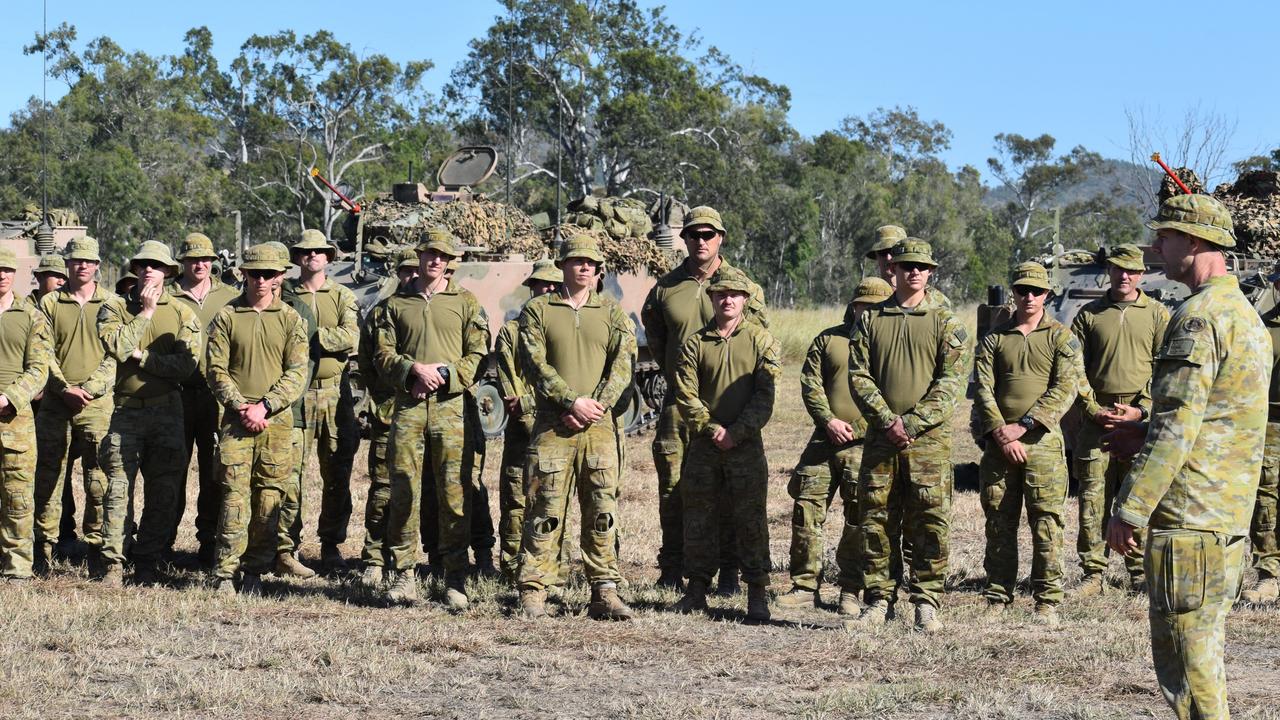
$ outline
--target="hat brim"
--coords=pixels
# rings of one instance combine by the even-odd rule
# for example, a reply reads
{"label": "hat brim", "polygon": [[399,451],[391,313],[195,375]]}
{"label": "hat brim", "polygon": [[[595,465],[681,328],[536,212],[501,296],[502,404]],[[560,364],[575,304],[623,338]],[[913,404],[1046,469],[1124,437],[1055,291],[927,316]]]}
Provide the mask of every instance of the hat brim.
{"label": "hat brim", "polygon": [[886,300],[891,296],[884,296],[862,295],[854,298],[851,302],[855,303],[878,304]]}
{"label": "hat brim", "polygon": [[1107,257],[1106,262],[1117,267],[1134,272],[1145,272],[1146,268],[1145,264],[1141,262],[1124,260],[1113,257]]}
{"label": "hat brim", "polygon": [[605,261],[604,255],[596,251],[586,250],[575,250],[567,253],[558,260],[557,267],[562,267],[565,261],[574,258],[584,258],[594,261],[603,265]]}
{"label": "hat brim", "polygon": [[102,263],[99,255],[93,254],[95,255],[76,253],[68,255],[65,259],[66,261],[77,260]]}
{"label": "hat brim", "polygon": [[[57,275],[65,279],[69,279],[68,275],[64,270],[47,268],[42,269],[37,268],[32,271],[32,274],[37,276],[47,274]],[[10,266],[4,265],[0,265],[0,268],[5,268]],[[16,270],[16,266],[12,269]]]}
{"label": "hat brim", "polygon": [[901,263],[916,263],[930,266],[932,268],[936,268],[939,264],[929,256],[919,253],[906,253],[892,258],[891,263],[895,265]]}
{"label": "hat brim", "polygon": [[429,243],[431,242],[418,245],[415,248],[415,252],[419,254],[425,253],[429,250],[433,250],[447,257],[456,259],[462,257],[461,252],[457,252],[437,243]]}
{"label": "hat brim", "polygon": [[1020,278],[1015,282],[1011,283],[1011,287],[1015,288],[1020,287],[1030,287],[1052,291],[1053,289],[1052,285],[1049,281],[1033,278]]}
{"label": "hat brim", "polygon": [[1156,231],[1163,229],[1175,229],[1196,237],[1223,248],[1236,248],[1236,240],[1232,234],[1223,228],[1213,226],[1175,221],[1150,221],[1145,224],[1147,228]]}
{"label": "hat brim", "polygon": [[902,240],[877,240],[868,251],[865,256],[868,259],[876,259],[876,255],[881,252],[891,249],[902,242]]}
{"label": "hat brim", "polygon": [[522,284],[527,287],[531,286],[534,282],[557,283],[563,282],[563,275],[553,275],[549,273],[535,273],[526,279]]}
{"label": "hat brim", "polygon": [[136,257],[130,259],[129,264],[131,271],[135,263],[147,261],[158,262],[162,263],[169,277],[172,277],[181,272],[182,268],[179,264],[171,262],[166,262],[160,258],[146,257]]}
{"label": "hat brim", "polygon": [[282,273],[287,271],[287,266],[269,261],[252,261],[241,264],[238,268],[242,271],[270,271]]}
{"label": "hat brim", "polygon": [[700,220],[696,222],[684,225],[680,232],[681,239],[687,239],[687,234],[693,230],[702,227],[711,228],[722,235],[725,234],[725,229],[720,225],[713,222]]}
{"label": "hat brim", "polygon": [[181,262],[181,261],[191,259],[208,259],[213,260],[217,258],[217,255],[213,251],[200,249],[202,250],[195,250],[185,253],[179,253],[175,259]]}

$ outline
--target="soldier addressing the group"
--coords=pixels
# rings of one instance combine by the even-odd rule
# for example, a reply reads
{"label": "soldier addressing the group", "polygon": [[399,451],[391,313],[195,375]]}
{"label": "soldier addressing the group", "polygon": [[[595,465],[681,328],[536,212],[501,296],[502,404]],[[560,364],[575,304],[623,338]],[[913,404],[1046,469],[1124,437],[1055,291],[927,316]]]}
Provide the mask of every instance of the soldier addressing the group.
{"label": "soldier addressing the group", "polygon": [[[1107,565],[1104,531],[1117,491],[1129,468],[1127,463],[1101,450],[1101,436],[1118,422],[1146,419],[1150,404],[1144,392],[1150,380],[1155,359],[1167,328],[1170,310],[1138,288],[1145,269],[1142,251],[1134,244],[1121,244],[1112,248],[1106,259],[1110,287],[1106,294],[1081,308],[1072,322],[1072,331],[1080,342],[1083,367],[1079,396],[1082,418],[1074,447],[1075,473],[1079,483],[1079,522],[1077,549],[1084,576],[1072,596],[1086,597],[1102,593],[1104,587],[1103,574]],[[1124,563],[1135,591],[1142,592],[1144,583],[1141,552],[1124,555]],[[1140,549],[1142,536],[1140,532],[1134,536]]]}
{"label": "soldier addressing the group", "polygon": [[746,321],[745,310],[754,285],[739,269],[725,270],[706,288],[714,307],[714,319],[683,343],[676,365],[676,401],[689,438],[680,490],[684,505],[684,571],[689,583],[677,609],[686,613],[707,610],[706,593],[720,554],[722,508],[727,507],[743,577],[748,586],[747,618],[760,622],[770,618],[767,596],[770,569],[767,508],[768,468],[760,433],[772,415],[776,384],[781,368],[779,343],[762,326]]}
{"label": "soldier addressing the group", "polygon": [[[186,305],[196,314],[201,330],[201,346],[196,350],[200,365],[182,382],[183,422],[185,445],[184,467],[188,467],[193,452],[197,461],[197,495],[195,525],[199,561],[207,568],[212,566],[215,548],[215,536],[221,503],[215,471],[215,450],[221,410],[208,388],[203,367],[208,326],[221,308],[239,295],[235,287],[225,284],[211,271],[217,258],[212,242],[204,233],[194,232],[187,235],[180,246],[177,258],[182,263],[182,272],[169,289],[173,299]],[[176,502],[178,506],[167,546],[172,547],[186,504],[186,483],[184,478]]]}
{"label": "soldier addressing the group", "polygon": [[[1241,593],[1241,599],[1250,603],[1275,602],[1280,596],[1280,528],[1278,524],[1277,505],[1280,498],[1280,304],[1263,313],[1262,319],[1272,342],[1272,360],[1268,399],[1268,416],[1263,463],[1250,528],[1250,537],[1253,559],[1253,567],[1257,573],[1257,584]],[[1273,284],[1280,279],[1280,274],[1272,274],[1271,279]]]}
{"label": "soldier addressing the group", "polygon": [[[713,316],[713,306],[704,289],[732,267],[719,253],[725,237],[725,229],[719,213],[711,207],[701,206],[688,211],[681,233],[689,256],[677,267],[662,277],[648,295],[641,311],[641,319],[652,356],[662,371],[667,390],[658,419],[652,449],[658,480],[659,515],[662,537],[658,557],[660,570],[659,585],[679,589],[683,564],[683,508],[679,487],[683,460],[689,439],[677,412],[674,388],[675,365],[681,348],[687,339],[707,325]],[[727,595],[737,587],[736,561],[732,555],[734,543],[731,534],[721,538],[721,588]],[[767,327],[763,290],[753,282],[746,310],[747,319]],[[720,525],[727,534],[733,528],[726,511],[726,521]]]}
{"label": "soldier addressing the group", "polygon": [[[359,336],[359,314],[354,293],[327,276],[326,269],[336,256],[337,248],[318,230],[308,229],[291,248],[292,261],[301,270],[298,278],[284,280],[282,295],[287,303],[294,295],[309,304],[318,326],[310,351],[319,360],[303,401],[306,425],[300,462],[307,463],[311,448],[316,447],[322,490],[317,530],[321,543],[321,566],[337,570],[343,562],[339,547],[345,540],[352,509],[350,478],[353,459],[359,439],[347,369],[348,358],[356,352]],[[300,497],[296,513],[285,519],[297,543],[300,539],[302,516],[305,511],[305,498]]]}
{"label": "soldier addressing the group", "polygon": [[175,300],[165,288],[165,280],[180,270],[164,243],[146,240],[129,262],[140,282],[129,296],[113,298],[101,307],[97,329],[108,354],[116,360],[115,407],[106,441],[99,449],[99,460],[108,482],[103,511],[104,580],[118,586],[123,575],[125,529],[132,498],[133,479],[142,474],[145,503],[132,551],[135,583],[152,585],[157,579],[157,565],[168,545],[174,519],[180,512],[177,506],[186,477],[185,448],[180,384],[196,369],[203,337],[197,316],[188,306]]}
{"label": "soldier addressing the group", "polygon": [[293,469],[291,437],[293,414],[290,407],[305,390],[308,349],[305,322],[298,313],[276,298],[275,287],[288,265],[266,245],[254,245],[245,252],[240,268],[246,279],[242,294],[220,310],[209,327],[205,364],[208,386],[224,413],[219,433],[218,462],[222,499],[213,577],[215,591],[234,594],[233,577],[241,570],[240,593],[260,593],[260,575],[272,569],[276,553],[282,500]]}
{"label": "soldier addressing the group", "polygon": [[963,324],[948,307],[928,295],[928,283],[936,265],[929,243],[909,237],[892,256],[897,283],[893,298],[869,310],[855,323],[850,342],[850,379],[855,401],[869,425],[858,482],[859,548],[863,561],[866,606],[855,623],[882,623],[888,619],[895,590],[890,572],[892,517],[901,511],[903,538],[911,543],[910,601],[915,605],[915,627],[931,633],[943,628],[937,614],[949,556],[949,526],[952,485],[951,454],[951,418],[963,394],[973,350],[972,340]]}
{"label": "soldier addressing the group", "polygon": [[414,603],[418,596],[415,571],[418,555],[424,459],[437,500],[440,551],[445,568],[445,605],[458,612],[469,605],[465,590],[475,436],[472,417],[466,410],[463,391],[474,383],[490,344],[488,325],[477,297],[444,276],[449,260],[462,256],[455,236],[440,227],[425,232],[417,248],[420,274],[413,283],[398,290],[378,317],[374,358],[380,376],[397,389],[389,448],[391,485],[385,540],[390,563],[387,598],[396,603]]}
{"label": "soldier addressing the group", "polygon": [[845,523],[837,553],[841,614],[856,615],[861,611],[858,596],[862,589],[860,560],[857,555],[856,481],[861,462],[866,423],[855,403],[849,381],[849,336],[855,321],[865,310],[891,297],[893,290],[887,282],[875,276],[862,279],[840,325],[826,329],[813,339],[801,370],[801,392],[804,405],[816,426],[791,476],[788,491],[793,500],[790,564],[791,590],[776,600],[782,608],[818,604],[824,552],[822,530],[830,504],[838,490],[842,499]]}
{"label": "soldier addressing the group", "polygon": [[36,507],[35,546],[37,570],[50,567],[61,516],[61,502],[69,446],[79,448],[86,498],[82,525],[85,543],[89,546],[90,575],[102,579],[102,505],[107,482],[98,462],[98,447],[106,435],[114,407],[112,395],[116,371],[116,361],[106,353],[98,333],[98,318],[102,306],[115,295],[95,281],[100,262],[97,241],[89,236],[70,240],[64,252],[69,276],[66,286],[41,298],[40,308],[49,321],[54,348],[45,395],[36,421],[39,446],[36,474]]}
{"label": "soldier addressing the group", "polygon": [[1059,421],[1074,401],[1078,390],[1077,370],[1079,343],[1070,331],[1045,312],[1045,303],[1053,289],[1045,267],[1032,261],[1015,266],[1010,280],[1015,299],[1013,316],[985,335],[975,354],[977,437],[985,446],[980,466],[981,502],[985,517],[987,586],[983,594],[992,613],[1001,613],[1014,601],[1018,563],[1018,524],[1024,503],[1032,540],[1031,590],[1035,601],[1035,621],[1049,625],[1058,625],[1057,607],[1062,599],[1063,507],[1069,486]]}
{"label": "soldier addressing the group", "polygon": [[15,254],[7,248],[0,248],[0,579],[21,581],[31,578],[33,573],[33,516],[35,505],[35,474],[37,450],[35,420],[31,408],[32,399],[46,385],[48,364],[54,354],[46,318],[41,312],[16,294],[13,287],[18,265]]}
{"label": "soldier addressing the group", "polygon": [[1121,457],[1137,454],[1117,495],[1107,532],[1108,545],[1119,554],[1136,551],[1135,531],[1146,527],[1145,557],[1153,660],[1160,689],[1179,718],[1228,718],[1224,663],[1225,620],[1239,589],[1250,522],[1262,465],[1268,413],[1267,388],[1273,354],[1267,329],[1226,268],[1223,251],[1236,246],[1231,216],[1223,205],[1209,195],[1177,195],[1164,201],[1149,228],[1156,230],[1155,250],[1163,257],[1166,276],[1188,286],[1193,293],[1173,312],[1151,382],[1152,406],[1147,424],[1127,423],[1103,440]]}
{"label": "soldier addressing the group", "polygon": [[545,617],[546,588],[559,580],[564,528],[573,498],[578,498],[581,515],[580,543],[586,577],[591,586],[590,618],[628,620],[633,613],[616,592],[621,579],[617,551],[621,450],[618,429],[619,400],[631,384],[636,343],[634,328],[615,300],[595,290],[604,270],[604,257],[593,237],[581,235],[566,240],[560,254],[561,290],[529,300],[519,318],[518,353],[523,374],[534,391],[536,413],[528,454],[528,501],[523,531],[519,581],[521,610],[529,618]]}

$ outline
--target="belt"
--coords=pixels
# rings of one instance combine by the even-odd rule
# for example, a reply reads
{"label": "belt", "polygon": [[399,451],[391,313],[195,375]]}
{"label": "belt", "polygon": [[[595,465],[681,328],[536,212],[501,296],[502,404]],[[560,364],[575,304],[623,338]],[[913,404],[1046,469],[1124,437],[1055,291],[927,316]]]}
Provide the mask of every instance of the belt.
{"label": "belt", "polygon": [[1130,393],[1116,394],[1096,392],[1095,399],[1099,405],[1110,405],[1114,403],[1127,404],[1132,404],[1133,400],[1137,397],[1137,393]]}
{"label": "belt", "polygon": [[340,374],[324,379],[313,379],[309,386],[312,389],[320,389],[332,387],[339,385],[344,375]]}
{"label": "belt", "polygon": [[176,402],[180,402],[177,391],[171,391],[159,396],[148,398],[143,398],[116,396],[115,403],[117,407],[134,408],[134,409],[143,408],[166,406]]}

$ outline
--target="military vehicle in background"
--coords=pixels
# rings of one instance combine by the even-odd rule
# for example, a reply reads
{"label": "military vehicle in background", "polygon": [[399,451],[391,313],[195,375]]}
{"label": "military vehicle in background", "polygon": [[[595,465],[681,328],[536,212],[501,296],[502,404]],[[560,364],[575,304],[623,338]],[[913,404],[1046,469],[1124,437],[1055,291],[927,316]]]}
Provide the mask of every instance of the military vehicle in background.
{"label": "military vehicle in background", "polygon": [[48,223],[44,223],[40,208],[32,203],[24,208],[23,218],[0,222],[0,247],[12,250],[17,257],[18,268],[13,287],[19,295],[29,294],[34,287],[32,271],[39,263],[41,254],[61,251],[71,239],[86,236],[87,228],[81,224],[76,213],[65,209],[50,209]]}

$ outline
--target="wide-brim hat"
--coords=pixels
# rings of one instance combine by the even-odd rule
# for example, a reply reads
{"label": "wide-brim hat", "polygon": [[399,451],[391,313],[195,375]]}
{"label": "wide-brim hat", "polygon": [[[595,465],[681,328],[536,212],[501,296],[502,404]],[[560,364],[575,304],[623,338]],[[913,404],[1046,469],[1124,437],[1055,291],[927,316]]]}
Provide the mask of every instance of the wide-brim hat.
{"label": "wide-brim hat", "polygon": [[705,225],[710,227],[722,235],[726,232],[719,212],[710,206],[698,206],[690,210],[684,217],[684,224],[679,235],[684,238],[689,231],[697,227]]}
{"label": "wide-brim hat", "polygon": [[889,298],[893,293],[893,287],[880,277],[868,277],[860,281],[855,291],[854,303],[864,303],[877,304]]}
{"label": "wide-brim hat", "polygon": [[738,292],[750,295],[753,288],[753,283],[745,273],[736,268],[723,268],[715,274],[705,291],[708,295],[718,292]]}
{"label": "wide-brim hat", "polygon": [[396,270],[408,268],[416,269],[420,266],[420,262],[417,253],[411,249],[400,251],[397,257]]}
{"label": "wide-brim hat", "polygon": [[16,271],[18,268],[16,254],[12,249],[6,248],[0,248],[0,269],[6,269]]}
{"label": "wide-brim hat", "polygon": [[170,276],[175,275],[182,268],[172,257],[169,247],[163,243],[156,241],[146,241],[141,244],[139,250],[128,260],[131,270],[134,263],[146,261],[157,262],[163,265]]}
{"label": "wide-brim hat", "polygon": [[893,248],[892,264],[907,263],[914,263],[926,265],[932,267],[937,267],[938,263],[932,258],[932,249],[928,242],[914,238],[908,238]]}
{"label": "wide-brim hat", "polygon": [[1135,245],[1126,243],[1117,245],[1110,249],[1106,262],[1120,268],[1135,272],[1144,272],[1146,268],[1142,250]]}
{"label": "wide-brim hat", "polygon": [[248,247],[243,256],[243,262],[239,265],[239,269],[244,272],[251,271],[260,271],[285,272],[288,268],[287,262],[280,258],[278,251],[265,243],[261,243]]}
{"label": "wide-brim hat", "polygon": [[32,271],[34,275],[49,274],[59,275],[64,279],[68,279],[65,261],[60,254],[50,253],[41,254],[39,265]]}
{"label": "wide-brim hat", "polygon": [[1202,194],[1184,194],[1171,196],[1162,203],[1155,218],[1145,224],[1150,230],[1173,229],[1181,231],[1223,248],[1234,248],[1236,244],[1233,222],[1230,213],[1222,203],[1213,197]]}
{"label": "wide-brim hat", "polygon": [[570,238],[564,242],[557,265],[562,266],[565,261],[571,258],[586,258],[602,264],[606,261],[595,239],[587,235],[578,235]]}
{"label": "wide-brim hat", "polygon": [[524,280],[522,284],[527,287],[536,281],[552,283],[559,283],[563,282],[563,274],[556,266],[555,262],[548,259],[544,259],[535,262],[530,276]]}
{"label": "wide-brim hat", "polygon": [[423,233],[418,244],[415,248],[415,252],[420,254],[429,250],[434,250],[441,254],[451,258],[460,258],[463,254],[454,235],[443,228],[432,228]]}
{"label": "wide-brim hat", "polygon": [[1051,291],[1053,288],[1046,269],[1038,263],[1032,262],[1024,262],[1016,266],[1011,273],[1011,287],[1023,286],[1043,289]]}
{"label": "wide-brim hat", "polygon": [[290,249],[291,258],[297,251],[312,250],[321,250],[332,260],[336,257],[338,250],[335,244],[330,243],[323,233],[318,230],[312,229],[304,230],[300,239]]}
{"label": "wide-brim hat", "polygon": [[877,228],[876,231],[878,240],[871,246],[865,256],[868,259],[875,259],[877,254],[886,250],[891,250],[899,244],[907,239],[907,233],[903,227],[895,225],[885,225]]}
{"label": "wide-brim hat", "polygon": [[180,246],[176,259],[180,261],[188,259],[216,259],[217,256],[211,239],[203,233],[193,232],[186,236]]}
{"label": "wide-brim hat", "polygon": [[74,238],[67,243],[64,252],[64,256],[65,260],[80,260],[94,262],[101,262],[101,258],[99,254],[99,245],[97,239],[87,236],[78,238]]}

